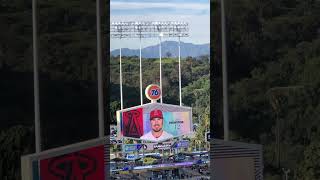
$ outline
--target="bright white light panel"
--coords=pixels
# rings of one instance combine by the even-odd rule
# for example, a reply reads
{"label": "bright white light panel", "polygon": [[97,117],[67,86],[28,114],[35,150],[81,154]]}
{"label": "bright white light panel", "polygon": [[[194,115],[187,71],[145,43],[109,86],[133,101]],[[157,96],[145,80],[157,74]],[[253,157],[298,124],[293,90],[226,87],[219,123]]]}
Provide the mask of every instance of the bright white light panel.
{"label": "bright white light panel", "polygon": [[131,21],[129,22],[112,22],[110,27],[110,34],[111,38],[146,38],[159,37],[160,33],[162,37],[187,37],[189,36],[188,31],[189,31],[187,22],[167,21]]}

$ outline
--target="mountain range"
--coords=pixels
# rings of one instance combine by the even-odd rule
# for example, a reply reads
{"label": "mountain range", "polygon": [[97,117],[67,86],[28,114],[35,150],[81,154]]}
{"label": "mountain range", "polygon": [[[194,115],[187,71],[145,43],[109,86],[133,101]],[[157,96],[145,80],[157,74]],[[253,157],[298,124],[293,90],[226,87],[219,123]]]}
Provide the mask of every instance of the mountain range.
{"label": "mountain range", "polygon": [[[189,56],[194,57],[198,57],[204,55],[208,55],[210,54],[209,43],[205,44],[199,44],[187,43],[181,42],[181,57],[184,58]],[[176,41],[165,41],[161,43],[161,51],[162,57],[167,57],[170,53],[171,57],[178,57],[178,42]],[[142,49],[142,57],[145,58],[159,58],[159,44],[156,45],[150,46],[149,46]],[[122,48],[121,52],[123,57],[124,56],[139,56],[139,49],[136,49]],[[118,49],[111,51],[111,56],[118,56],[119,54],[119,49]]]}

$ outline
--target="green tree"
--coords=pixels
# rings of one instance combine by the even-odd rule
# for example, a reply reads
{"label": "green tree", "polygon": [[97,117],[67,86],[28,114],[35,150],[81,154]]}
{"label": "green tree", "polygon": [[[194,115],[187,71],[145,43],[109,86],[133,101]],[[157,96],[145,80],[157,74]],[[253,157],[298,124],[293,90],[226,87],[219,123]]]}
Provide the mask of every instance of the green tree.
{"label": "green tree", "polygon": [[304,152],[304,158],[299,166],[298,172],[296,174],[295,178],[298,179],[305,180],[314,179],[318,179],[320,176],[320,166],[319,162],[320,154],[320,142],[318,137],[317,140],[313,140],[309,146],[307,146]]}
{"label": "green tree", "polygon": [[32,145],[34,144],[29,142],[33,142],[32,137],[33,139],[31,128],[26,127],[22,126],[16,126],[1,132],[0,137],[0,152],[1,156],[0,163],[0,178],[4,180],[16,180],[21,179],[20,168],[21,156],[27,154],[32,153],[33,149]]}

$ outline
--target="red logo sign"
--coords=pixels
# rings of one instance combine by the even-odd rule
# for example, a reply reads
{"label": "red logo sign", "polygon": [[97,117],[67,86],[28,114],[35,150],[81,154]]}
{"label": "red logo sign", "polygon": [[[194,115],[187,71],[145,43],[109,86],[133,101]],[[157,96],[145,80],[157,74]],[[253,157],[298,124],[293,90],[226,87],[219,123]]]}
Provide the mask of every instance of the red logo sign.
{"label": "red logo sign", "polygon": [[43,160],[40,161],[40,173],[41,179],[47,180],[91,180],[104,179],[104,146],[99,146],[64,155]]}
{"label": "red logo sign", "polygon": [[129,137],[140,138],[143,134],[143,108],[139,108],[135,110],[126,111],[128,112],[123,112],[122,117],[123,115],[123,127],[122,132],[124,136]]}
{"label": "red logo sign", "polygon": [[160,99],[161,95],[161,90],[159,86],[154,84],[150,84],[152,85],[149,85],[146,89],[145,93],[147,98],[150,100],[156,100]]}

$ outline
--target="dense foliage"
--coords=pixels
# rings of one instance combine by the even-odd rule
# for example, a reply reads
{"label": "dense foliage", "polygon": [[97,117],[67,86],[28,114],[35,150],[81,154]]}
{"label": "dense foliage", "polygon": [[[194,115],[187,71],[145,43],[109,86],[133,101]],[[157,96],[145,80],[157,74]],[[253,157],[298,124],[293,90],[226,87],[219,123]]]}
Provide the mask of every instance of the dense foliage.
{"label": "dense foliage", "polygon": [[[281,1],[273,0],[263,1],[245,0],[226,1],[227,22],[228,66],[230,94],[230,114],[231,138],[237,141],[254,142],[264,145],[264,155],[265,179],[281,179],[285,177],[282,168],[290,170],[289,179],[310,179],[314,180],[320,178],[319,169],[319,143],[320,123],[319,119],[320,109],[320,98],[319,94],[320,88],[319,78],[320,58],[320,20],[320,2],[312,0]],[[212,3],[216,8],[218,4],[214,0]],[[219,17],[219,10],[214,17]],[[221,58],[218,54],[217,62]]]}
{"label": "dense foliage", "polygon": [[[198,58],[193,58],[189,57],[181,61],[181,77],[182,81],[181,85],[183,89],[182,93],[183,99],[183,103],[189,106],[195,106],[196,100],[197,98],[200,102],[199,106],[203,107],[209,104],[209,82],[209,68],[210,70],[208,56],[202,56]],[[139,57],[122,57],[123,85],[123,90],[124,108],[133,106],[140,105],[140,94],[139,90],[140,86],[139,71]],[[162,61],[162,74],[163,98],[163,102],[170,104],[179,104],[179,91],[178,60],[173,58],[164,58]],[[110,68],[111,96],[111,113],[112,115],[114,110],[112,107],[119,109],[120,105],[119,82],[120,84],[119,75],[119,57],[111,57]],[[147,85],[154,83],[159,84],[159,59],[142,59],[142,75],[143,91]],[[147,103],[148,101],[143,92],[144,99],[144,103]],[[204,99],[200,99],[197,97],[201,97]]]}
{"label": "dense foliage", "polygon": [[[57,0],[59,1],[41,0],[38,4],[39,62],[40,82],[40,107],[42,147],[43,150],[98,137],[97,104],[96,61],[96,40],[95,1],[90,0],[72,1]],[[34,153],[34,132],[33,128],[34,118],[32,48],[32,24],[31,1],[19,0],[12,1],[0,1],[0,94],[0,149],[1,153],[0,164],[0,179],[21,179],[20,172],[20,156],[27,154]],[[102,22],[107,18],[104,14]]]}

